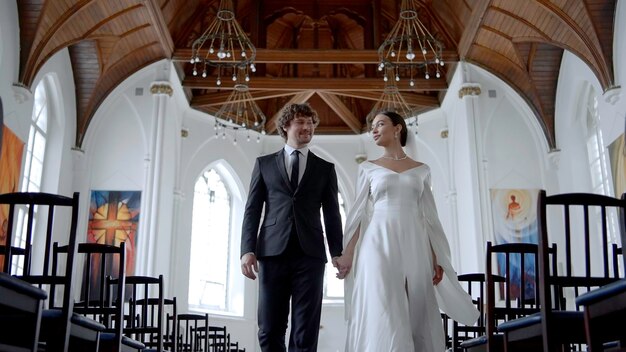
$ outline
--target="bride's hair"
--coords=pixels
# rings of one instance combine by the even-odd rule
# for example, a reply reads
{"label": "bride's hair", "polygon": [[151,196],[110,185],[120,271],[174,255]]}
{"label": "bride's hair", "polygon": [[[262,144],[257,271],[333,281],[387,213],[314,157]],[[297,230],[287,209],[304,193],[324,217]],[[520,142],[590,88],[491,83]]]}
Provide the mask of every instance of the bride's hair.
{"label": "bride's hair", "polygon": [[402,128],[400,132],[400,139],[401,145],[402,147],[406,146],[408,131],[407,126],[405,120],[402,116],[397,113],[393,111],[382,111],[377,114],[377,115],[381,114],[387,116],[391,121],[393,126],[397,126],[399,123],[402,127]]}

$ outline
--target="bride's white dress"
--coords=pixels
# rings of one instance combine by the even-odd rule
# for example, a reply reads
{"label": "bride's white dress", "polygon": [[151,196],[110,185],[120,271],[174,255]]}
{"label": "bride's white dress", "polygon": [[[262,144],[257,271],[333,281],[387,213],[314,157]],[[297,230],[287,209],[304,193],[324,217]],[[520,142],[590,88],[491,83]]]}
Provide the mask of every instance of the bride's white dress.
{"label": "bride's white dress", "polygon": [[[348,321],[346,352],[411,352],[441,352],[445,350],[445,340],[440,309],[456,320],[470,325],[475,322],[479,314],[468,295],[460,285],[450,262],[450,248],[439,219],[430,187],[430,168],[425,164],[399,173],[370,162],[364,162],[360,164],[355,203],[347,216],[344,240],[344,248],[358,228],[361,234],[356,248],[352,272],[346,279],[346,316]],[[432,252],[436,254],[438,264],[444,269],[444,279],[435,287],[432,283],[433,271]]]}

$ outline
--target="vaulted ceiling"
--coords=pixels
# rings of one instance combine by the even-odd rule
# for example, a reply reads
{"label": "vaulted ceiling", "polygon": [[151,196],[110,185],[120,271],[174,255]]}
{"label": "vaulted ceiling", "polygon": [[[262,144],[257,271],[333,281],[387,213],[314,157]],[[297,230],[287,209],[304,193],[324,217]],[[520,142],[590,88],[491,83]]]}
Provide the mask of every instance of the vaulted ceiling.
{"label": "vaulted ceiling", "polygon": [[[286,103],[307,101],[319,112],[321,121],[317,134],[350,134],[362,132],[366,127],[365,117],[379,98],[384,87],[382,75],[376,68],[378,61],[377,49],[397,20],[401,0],[234,0],[236,18],[257,48],[256,63],[258,68],[249,85],[251,96],[268,117],[265,130],[273,134],[276,114]],[[505,81],[527,101],[543,129],[549,145],[555,147],[554,119],[556,87],[563,50],[569,50],[587,63],[605,90],[613,86],[613,32],[616,0],[417,0],[420,18],[444,44],[444,66],[441,79],[417,79],[413,88],[403,79],[397,86],[414,112],[424,112],[440,106],[457,63],[461,60],[480,66]],[[207,78],[191,75],[191,45],[217,13],[220,0],[19,0],[20,40],[20,83],[30,87],[37,72],[48,59],[61,49],[68,48],[73,67],[77,98],[77,125],[76,146],[80,146],[95,111],[113,89],[139,69],[162,59],[172,59],[176,66],[182,85],[193,108],[210,113],[216,112],[230,94],[233,85],[225,80],[221,86],[216,85],[213,71]]]}

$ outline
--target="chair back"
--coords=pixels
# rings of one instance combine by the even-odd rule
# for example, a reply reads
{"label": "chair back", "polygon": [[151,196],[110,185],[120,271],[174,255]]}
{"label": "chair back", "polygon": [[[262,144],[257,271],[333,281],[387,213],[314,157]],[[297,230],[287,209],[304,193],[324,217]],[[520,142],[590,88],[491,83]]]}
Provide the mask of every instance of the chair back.
{"label": "chair back", "polygon": [[472,299],[472,301],[480,313],[478,320],[474,325],[465,325],[451,319],[447,319],[452,321],[451,343],[452,351],[463,351],[460,345],[463,341],[484,335],[485,331],[485,314],[484,310],[485,290],[485,273],[467,273],[465,274],[458,275],[458,280]]}
{"label": "chair back", "polygon": [[[125,282],[126,249],[125,242],[121,242],[119,246],[95,243],[79,243],[77,252],[77,265],[82,257],[83,271],[82,280],[80,284],[80,298],[74,305],[74,312],[88,317],[101,323],[105,326],[104,333],[114,333],[114,338],[110,343],[114,346],[121,346],[123,322],[123,301],[112,298],[125,296],[125,285],[115,285],[115,292],[109,292],[106,282],[107,276],[117,279],[121,278]],[[68,246],[60,246],[55,242],[53,246],[53,270],[56,270],[59,261],[68,251]]]}
{"label": "chair back", "polygon": [[[53,333],[55,346],[64,350],[69,346],[70,324],[70,318],[73,311],[74,302],[73,297],[74,269],[74,260],[77,247],[76,234],[79,204],[79,195],[76,191],[72,197],[46,193],[19,192],[0,195],[0,205],[9,205],[6,243],[4,247],[3,270],[11,273],[29,283],[47,291],[49,296],[47,307],[60,309],[60,317]],[[68,244],[68,254],[58,273],[52,271],[52,248],[53,239],[66,239]],[[19,248],[20,254],[14,262],[15,248]],[[62,299],[57,300],[56,295],[59,290],[63,292]],[[40,261],[41,266],[37,265]]]}
{"label": "chair back", "polygon": [[[503,347],[502,340],[496,341],[493,337],[497,335],[497,326],[501,323],[533,314],[539,311],[539,288],[538,283],[539,245],[529,243],[508,243],[495,245],[487,241],[486,254],[486,331],[488,350],[493,351],[499,350]],[[549,247],[550,258],[554,264],[556,258],[556,245]]]}
{"label": "chair back", "polygon": [[204,352],[209,351],[209,318],[208,313],[202,314],[195,314],[190,313],[186,314],[179,314],[177,321],[178,343],[178,351],[183,352]]}
{"label": "chair back", "polygon": [[[539,282],[541,306],[541,316],[543,324],[544,348],[558,345],[558,334],[554,333],[558,328],[553,322],[553,312],[579,310],[575,303],[575,298],[581,294],[617,280],[616,273],[618,273],[617,253],[609,252],[617,247],[609,245],[615,239],[611,237],[611,228],[619,232],[619,226],[624,223],[624,211],[626,207],[626,200],[602,195],[586,193],[572,193],[547,196],[543,189],[538,197],[539,233]],[[558,260],[555,266],[549,258],[548,243],[557,243],[559,247]],[[576,343],[576,336],[571,336],[570,343]],[[584,331],[578,339],[584,341]],[[573,330],[571,335],[579,335]]]}
{"label": "chair back", "polygon": [[[125,317],[123,331],[124,335],[142,343],[148,347],[159,352],[164,351],[165,311],[165,305],[163,281],[163,275],[157,277],[143,276],[127,276],[125,279],[124,312]],[[119,279],[111,278],[107,278],[107,285],[111,291],[116,288],[120,283]]]}
{"label": "chair back", "polygon": [[230,335],[227,331],[226,326],[213,326],[209,325],[209,344],[211,351],[220,352],[224,352],[228,351],[230,344]]}

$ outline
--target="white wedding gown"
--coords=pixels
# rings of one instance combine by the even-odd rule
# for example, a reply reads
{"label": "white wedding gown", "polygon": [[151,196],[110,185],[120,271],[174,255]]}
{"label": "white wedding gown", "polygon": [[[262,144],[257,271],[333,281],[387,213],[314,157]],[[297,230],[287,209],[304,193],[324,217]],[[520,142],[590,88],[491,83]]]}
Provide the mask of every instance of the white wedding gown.
{"label": "white wedding gown", "polygon": [[[426,164],[398,173],[370,162],[363,162],[359,168],[356,200],[347,217],[344,240],[344,248],[360,226],[360,236],[357,244],[352,271],[346,279],[346,317],[348,321],[346,344],[346,352],[442,352],[446,349],[440,309],[456,320],[470,325],[475,322],[479,314],[468,295],[460,285],[450,262],[450,248],[440,223],[430,187],[430,169]],[[432,255],[433,251],[444,271],[444,279],[436,286],[432,285],[433,270]]]}

